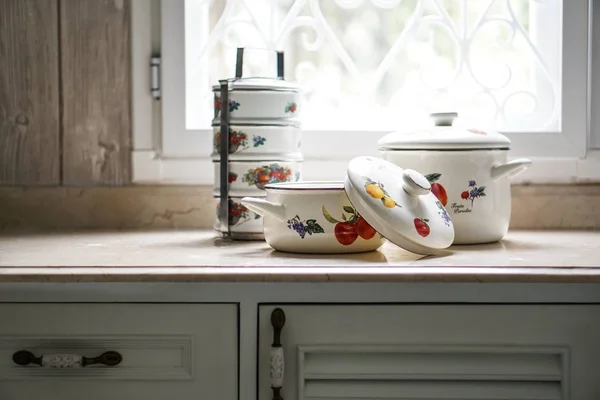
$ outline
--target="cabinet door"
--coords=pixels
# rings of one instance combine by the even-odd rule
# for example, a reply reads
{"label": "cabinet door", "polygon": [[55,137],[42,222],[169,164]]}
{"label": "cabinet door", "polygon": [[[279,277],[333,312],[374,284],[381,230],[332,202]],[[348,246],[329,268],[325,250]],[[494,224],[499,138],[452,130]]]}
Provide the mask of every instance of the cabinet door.
{"label": "cabinet door", "polygon": [[[237,400],[237,306],[232,304],[0,304],[0,400],[58,399],[63,400],[163,400],[167,399],[188,400]],[[76,356],[95,357],[109,351],[117,352],[123,360],[115,366],[96,364],[80,367],[69,364],[76,358],[58,357],[44,367],[32,363],[26,366],[20,365],[13,359],[15,352],[27,350],[37,357],[44,355],[71,354]]]}
{"label": "cabinet door", "polygon": [[280,337],[285,360],[281,395],[286,400],[364,400],[368,399],[439,400],[567,400],[600,399],[600,306],[589,305],[290,305],[259,307],[259,400],[274,399],[270,376],[281,372],[276,352],[271,349],[275,334],[271,319],[273,309],[279,308],[285,312],[285,322]]}

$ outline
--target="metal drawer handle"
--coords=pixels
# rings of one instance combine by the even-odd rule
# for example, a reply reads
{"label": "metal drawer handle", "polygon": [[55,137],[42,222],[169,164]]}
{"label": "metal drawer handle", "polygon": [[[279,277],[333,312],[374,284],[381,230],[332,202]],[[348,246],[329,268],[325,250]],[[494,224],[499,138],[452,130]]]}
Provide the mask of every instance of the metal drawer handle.
{"label": "metal drawer handle", "polygon": [[281,341],[281,331],[285,324],[286,317],[284,312],[280,307],[273,310],[271,317],[271,322],[274,332],[274,338],[271,346],[270,359],[270,375],[272,392],[273,392],[272,400],[283,400],[281,393],[284,377],[284,370],[285,368],[283,347]]}
{"label": "metal drawer handle", "polygon": [[23,366],[34,364],[48,368],[79,368],[95,364],[100,364],[108,366],[115,366],[121,363],[122,357],[120,353],[113,351],[106,352],[96,357],[88,357],[72,354],[57,354],[43,355],[37,358],[32,352],[25,350],[20,350],[13,354],[12,361],[18,365]]}

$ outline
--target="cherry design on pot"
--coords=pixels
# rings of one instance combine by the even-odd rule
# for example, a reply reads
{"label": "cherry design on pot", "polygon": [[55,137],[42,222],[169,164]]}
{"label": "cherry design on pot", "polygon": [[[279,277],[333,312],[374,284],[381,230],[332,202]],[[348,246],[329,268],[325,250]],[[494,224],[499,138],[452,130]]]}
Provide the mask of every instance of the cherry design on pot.
{"label": "cherry design on pot", "polygon": [[430,219],[416,218],[414,220],[414,225],[416,230],[419,235],[423,237],[427,237],[430,233],[430,228],[428,224],[429,220]]}
{"label": "cherry design on pot", "polygon": [[235,182],[237,180],[238,176],[237,174],[233,172],[229,172],[228,178],[228,182],[231,183]]}
{"label": "cherry design on pot", "polygon": [[[335,219],[323,204],[322,209],[323,215],[328,222],[335,224],[334,233],[337,241],[341,244],[347,246],[355,242],[359,236],[366,240],[370,240],[376,235],[377,231],[351,206],[343,206],[342,217],[342,221]],[[345,213],[350,214],[348,218]]]}
{"label": "cherry design on pot", "polygon": [[461,199],[466,200],[471,200],[471,206],[473,206],[473,201],[477,198],[486,196],[485,190],[485,186],[477,186],[476,181],[470,180],[468,183],[468,190],[461,192]]}
{"label": "cherry design on pot", "polygon": [[439,173],[433,173],[425,176],[429,182],[431,186],[431,191],[437,198],[441,202],[443,206],[447,206],[448,198],[447,193],[445,189],[441,184],[437,182],[442,175]]}
{"label": "cherry design on pot", "polygon": [[313,234],[324,233],[324,229],[317,223],[316,219],[310,219],[302,221],[298,215],[288,220],[287,223],[288,229],[291,229],[297,232],[301,239],[305,238],[306,234],[311,235]]}

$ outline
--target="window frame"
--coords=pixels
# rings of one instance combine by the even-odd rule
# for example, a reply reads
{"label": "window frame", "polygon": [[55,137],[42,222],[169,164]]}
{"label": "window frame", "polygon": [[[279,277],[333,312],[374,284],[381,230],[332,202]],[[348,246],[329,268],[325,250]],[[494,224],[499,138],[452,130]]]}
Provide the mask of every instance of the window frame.
{"label": "window frame", "polygon": [[[198,184],[211,185],[214,179],[213,166],[210,157],[212,146],[212,130],[188,130],[185,125],[186,77],[182,67],[185,63],[185,17],[185,1],[152,0],[132,2],[133,134],[133,183],[171,184]],[[600,82],[594,82],[591,76],[600,74],[600,27],[594,26],[593,21],[600,21],[600,7],[592,8],[593,0],[564,1],[562,30],[563,56],[561,75],[562,131],[549,133],[530,132],[506,133],[512,142],[509,158],[528,157],[534,161],[532,167],[514,179],[514,183],[568,183],[600,180],[600,117],[591,113],[591,107],[600,103]],[[303,134],[302,151],[305,157],[303,168],[305,179],[339,180],[343,176],[348,159],[360,155],[378,156],[376,141],[390,131],[314,131],[304,130]],[[151,99],[149,87],[150,77],[149,62],[151,55],[161,55],[162,96],[160,100]],[[366,135],[373,139],[371,148],[365,151],[363,143]],[[331,150],[336,143],[351,143],[344,146],[344,152]]]}

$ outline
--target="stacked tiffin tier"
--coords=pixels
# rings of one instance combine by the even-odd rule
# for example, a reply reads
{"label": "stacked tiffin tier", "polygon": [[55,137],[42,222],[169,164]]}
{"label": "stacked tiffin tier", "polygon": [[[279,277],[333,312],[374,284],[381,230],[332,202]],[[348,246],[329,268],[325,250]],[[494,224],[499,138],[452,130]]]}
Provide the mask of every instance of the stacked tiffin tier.
{"label": "stacked tiffin tier", "polygon": [[[300,150],[301,138],[301,124],[299,119],[302,106],[301,94],[298,86],[283,80],[283,53],[278,53],[278,78],[241,78],[242,49],[238,49],[237,78],[226,80],[226,94],[223,80],[220,85],[213,86],[214,99],[213,142],[212,158],[214,167],[214,179],[213,196],[216,201],[216,216],[214,229],[224,235],[241,240],[264,239],[262,218],[242,205],[240,201],[244,196],[267,197],[263,187],[270,183],[301,181],[303,156]],[[222,221],[221,201],[226,198],[229,205],[227,211],[227,224]],[[228,152],[221,148],[227,136],[229,140]],[[227,170],[227,181],[222,180],[220,173]],[[222,182],[226,183],[226,190],[222,190]]]}

